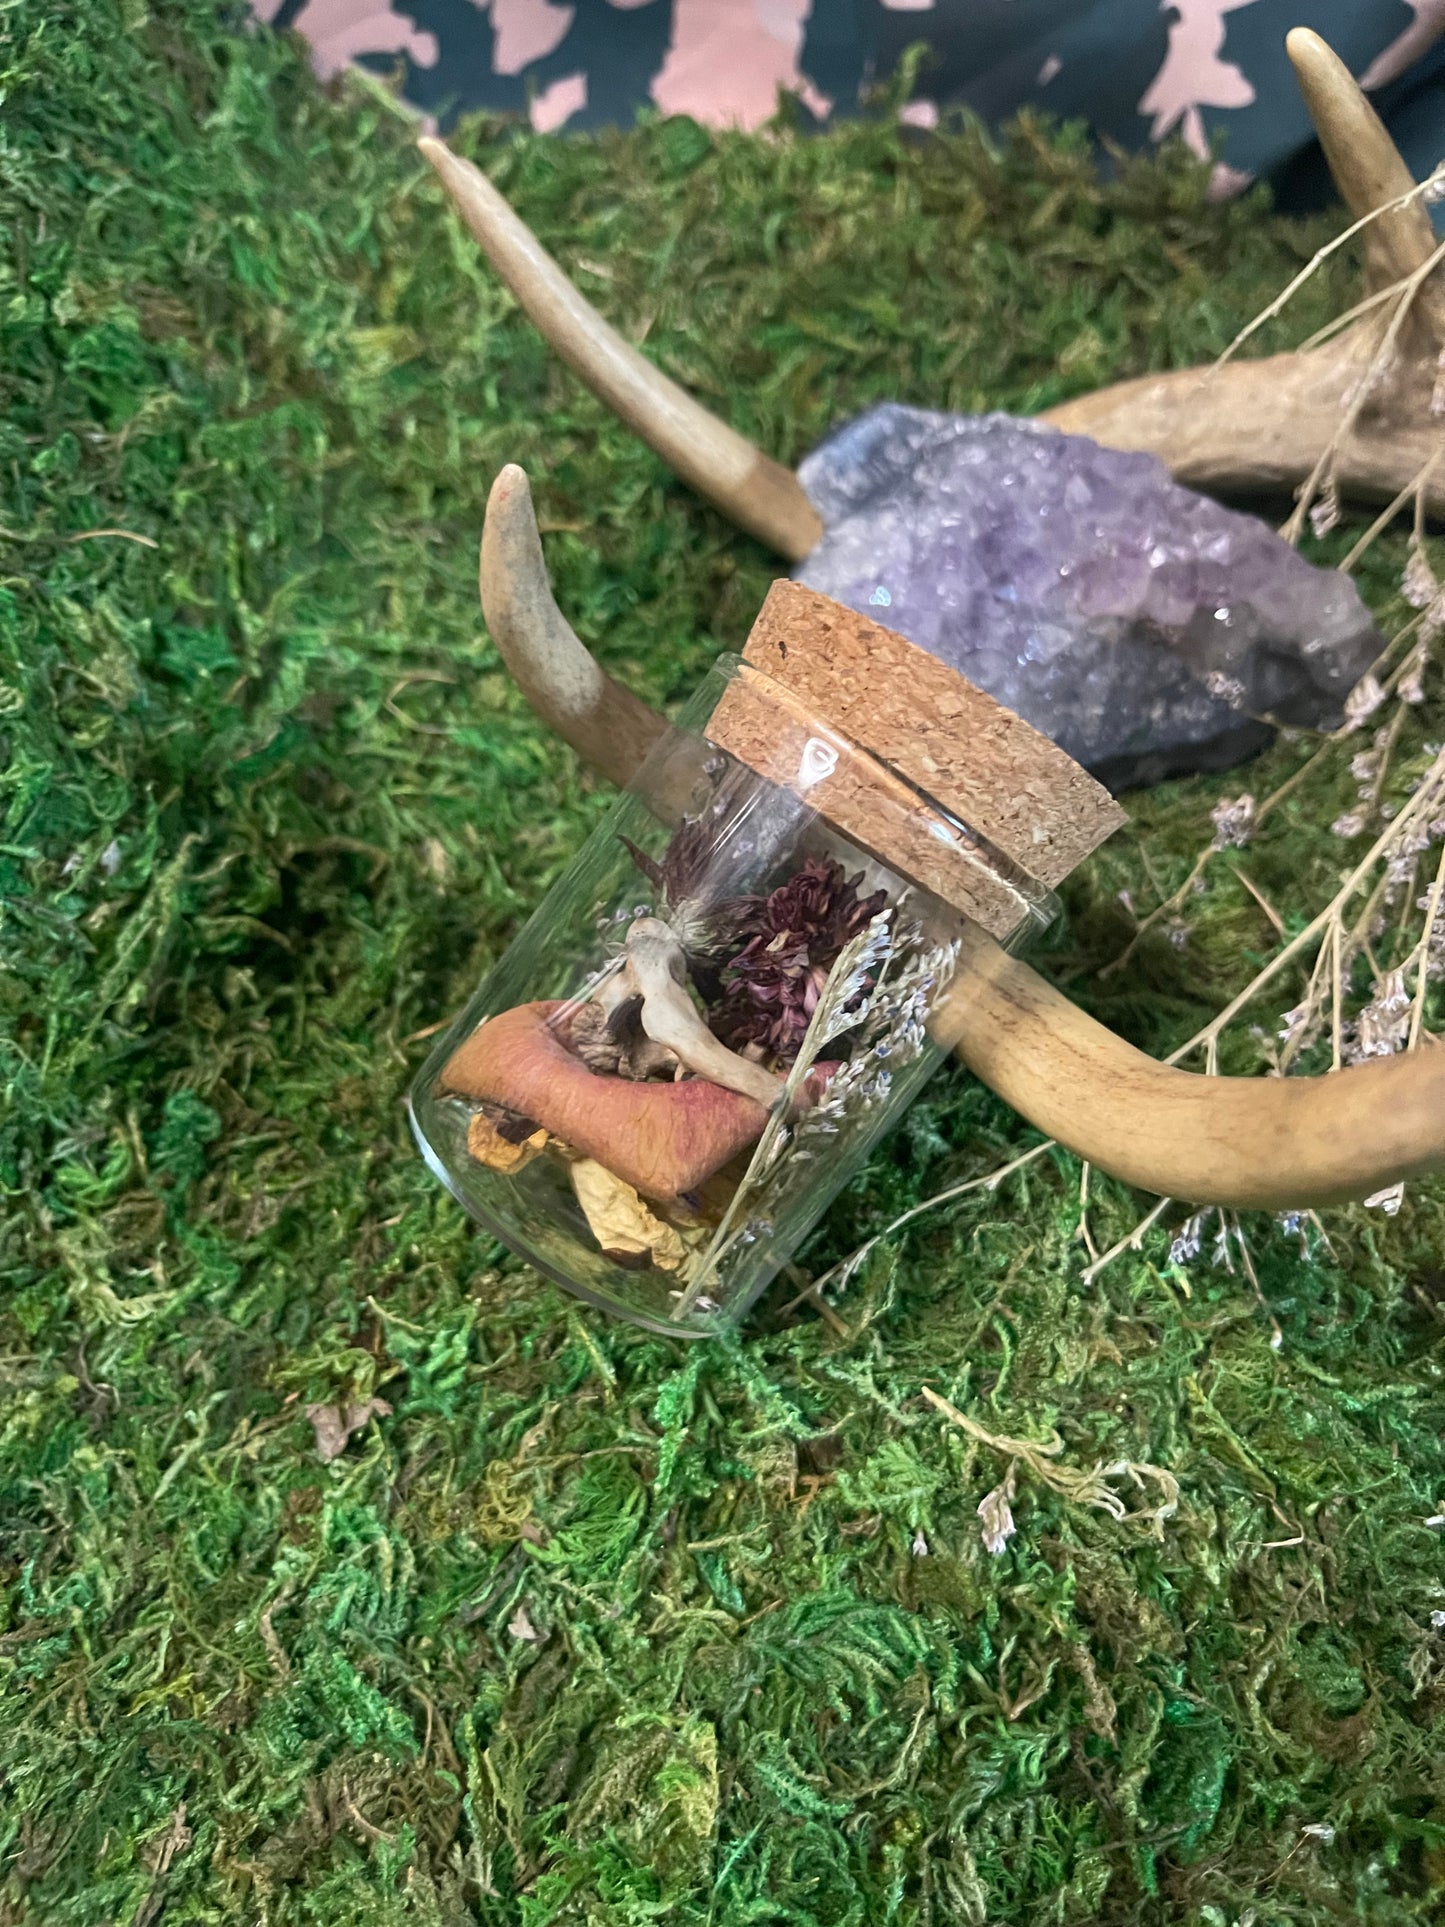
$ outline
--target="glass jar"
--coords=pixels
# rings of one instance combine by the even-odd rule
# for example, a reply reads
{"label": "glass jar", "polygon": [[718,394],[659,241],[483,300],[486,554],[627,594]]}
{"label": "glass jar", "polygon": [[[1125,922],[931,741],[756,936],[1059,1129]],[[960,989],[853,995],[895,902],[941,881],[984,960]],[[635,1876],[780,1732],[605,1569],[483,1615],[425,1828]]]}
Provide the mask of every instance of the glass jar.
{"label": "glass jar", "polygon": [[1052,921],[1054,898],[983,839],[753,666],[724,656],[432,1053],[409,1097],[413,1129],[429,1167],[480,1223],[539,1271],[593,1304],[662,1333],[702,1337],[734,1324],[782,1269],[942,1060],[961,931],[970,912],[1014,948]]}

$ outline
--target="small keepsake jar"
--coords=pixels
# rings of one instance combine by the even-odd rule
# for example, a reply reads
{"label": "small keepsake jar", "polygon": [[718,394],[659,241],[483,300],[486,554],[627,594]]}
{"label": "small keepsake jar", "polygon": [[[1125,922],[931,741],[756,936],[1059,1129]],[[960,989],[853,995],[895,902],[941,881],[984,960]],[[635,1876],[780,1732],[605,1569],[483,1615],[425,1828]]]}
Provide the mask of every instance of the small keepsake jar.
{"label": "small keepsake jar", "polygon": [[959,951],[978,930],[1015,949],[1052,919],[1052,889],[1120,820],[1110,797],[1055,746],[941,662],[879,625],[789,581],[775,584],[741,657],[723,657],[434,1051],[411,1091],[412,1124],[426,1161],[468,1211],[511,1249],[572,1293],[659,1332],[698,1337],[732,1326],[777,1275],[936,1068],[950,1045],[949,1012]]}

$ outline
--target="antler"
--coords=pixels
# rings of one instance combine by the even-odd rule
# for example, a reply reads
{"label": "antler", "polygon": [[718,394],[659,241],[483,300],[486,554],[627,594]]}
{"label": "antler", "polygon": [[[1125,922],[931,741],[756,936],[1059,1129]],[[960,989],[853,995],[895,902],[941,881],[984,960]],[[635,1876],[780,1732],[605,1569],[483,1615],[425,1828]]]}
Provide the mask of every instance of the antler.
{"label": "antler", "polygon": [[1347,68],[1317,34],[1301,27],[1287,37],[1288,52],[1340,192],[1352,214],[1362,223],[1367,285],[1376,298],[1355,322],[1315,349],[1129,380],[1048,410],[1042,419],[1109,445],[1155,453],[1182,482],[1219,492],[1296,489],[1308,495],[1326,481],[1341,493],[1392,500],[1421,486],[1432,509],[1445,508],[1445,479],[1430,474],[1442,446],[1442,428],[1433,406],[1445,329],[1445,299],[1436,270],[1444,256],[1418,194],[1409,171]]}
{"label": "antler", "polygon": [[[1092,1019],[975,927],[970,929],[937,1031],[971,1070],[1032,1123],[1103,1170],[1150,1191],[1200,1204],[1283,1209],[1364,1197],[1395,1182],[1445,1167],[1445,1048],[1375,1061],[1320,1079],[1235,1079],[1189,1074],[1154,1061]],[[482,546],[482,602],[506,659],[541,719],[614,780],[625,781],[665,729],[665,721],[601,671],[565,621],[550,592],[525,473],[508,465],[493,484]]]}
{"label": "antler", "polygon": [[552,596],[525,472],[510,464],[498,474],[490,495],[481,546],[480,595],[484,616],[501,655],[533,710],[576,749],[581,757],[619,787],[627,784],[664,729],[663,719],[606,673],[574,633]]}
{"label": "antler", "polygon": [[[1347,68],[1317,34],[1300,27],[1287,37],[1289,55],[1342,196],[1363,228],[1367,284],[1376,301],[1351,325],[1314,350],[1131,379],[1047,410],[1041,419],[1114,447],[1152,452],[1186,484],[1225,494],[1314,490],[1327,482],[1343,493],[1388,501],[1421,487],[1430,508],[1445,511],[1445,463],[1432,468],[1442,448],[1442,424],[1431,410],[1445,333],[1445,293],[1435,269],[1443,256],[1418,195],[1408,169]],[[823,525],[796,478],[695,402],[619,336],[574,287],[481,171],[430,137],[418,143],[494,266],[541,333],[586,384],[703,496],[791,561],[815,546]]]}
{"label": "antler", "polygon": [[427,136],[417,143],[495,268],[549,344],[595,393],[681,476],[734,521],[792,560],[806,555],[822,534],[822,524],[796,477],[710,413],[641,356],[591,307],[479,168],[452,153],[442,141]]}

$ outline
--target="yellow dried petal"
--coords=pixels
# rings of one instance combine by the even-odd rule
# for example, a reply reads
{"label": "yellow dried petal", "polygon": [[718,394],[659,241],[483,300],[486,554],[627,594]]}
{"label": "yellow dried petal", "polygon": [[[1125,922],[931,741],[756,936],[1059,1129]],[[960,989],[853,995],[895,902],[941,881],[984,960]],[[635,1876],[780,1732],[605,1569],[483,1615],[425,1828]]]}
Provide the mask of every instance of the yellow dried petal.
{"label": "yellow dried petal", "polygon": [[570,1167],[573,1186],[592,1233],[604,1252],[624,1256],[649,1256],[653,1264],[665,1271],[678,1271],[687,1256],[686,1248],[677,1231],[657,1217],[641,1198],[637,1191],[595,1160],[583,1158]]}
{"label": "yellow dried petal", "polygon": [[547,1132],[540,1127],[522,1142],[513,1142],[503,1137],[489,1117],[483,1111],[472,1114],[468,1127],[468,1151],[474,1159],[504,1175],[515,1175],[525,1168],[547,1145]]}

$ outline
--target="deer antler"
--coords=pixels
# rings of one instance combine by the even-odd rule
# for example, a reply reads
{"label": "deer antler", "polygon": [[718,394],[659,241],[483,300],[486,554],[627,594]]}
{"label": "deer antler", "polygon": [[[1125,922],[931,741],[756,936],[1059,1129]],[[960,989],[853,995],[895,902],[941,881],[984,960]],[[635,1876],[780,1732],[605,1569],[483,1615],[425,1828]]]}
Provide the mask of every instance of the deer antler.
{"label": "deer antler", "polygon": [[1422,485],[1431,508],[1445,507],[1445,480],[1431,480],[1429,472],[1442,447],[1442,426],[1433,406],[1445,333],[1445,299],[1436,270],[1445,258],[1405,163],[1346,67],[1316,33],[1299,27],[1286,38],[1289,55],[1340,192],[1363,231],[1367,287],[1375,298],[1357,320],[1314,349],[1136,378],[1062,404],[1042,416],[1065,432],[1087,434],[1108,445],[1154,453],[1184,483],[1221,492],[1295,489],[1308,498],[1325,483],[1341,493],[1388,500]]}
{"label": "deer antler", "polygon": [[[1156,1062],[1088,1016],[981,931],[971,927],[937,1032],[973,1072],[1036,1126],[1105,1171],[1153,1192],[1200,1204],[1283,1209],[1363,1197],[1402,1179],[1445,1168],[1445,1048],[1367,1063],[1320,1079],[1238,1079],[1193,1075]],[[667,725],[599,669],[557,608],[547,581],[526,474],[509,464],[491,491],[482,546],[482,602],[509,664],[541,719],[614,780],[624,782]]]}
{"label": "deer antler", "polygon": [[[1445,510],[1445,463],[1433,471],[1445,434],[1432,408],[1445,334],[1445,291],[1436,270],[1443,256],[1406,165],[1348,70],[1319,35],[1300,27],[1287,36],[1288,52],[1342,196],[1363,228],[1367,283],[1374,300],[1352,324],[1313,350],[1135,378],[1059,405],[1041,419],[1111,446],[1156,454],[1182,483],[1227,494],[1303,490],[1306,499],[1327,483],[1342,493],[1389,501],[1420,486],[1431,509]],[[574,287],[481,171],[434,138],[419,143],[478,242],[543,336],[588,386],[701,494],[792,562],[806,556],[823,532],[820,519],[795,477],[698,404],[622,339]]]}
{"label": "deer antler", "polygon": [[435,138],[425,137],[418,144],[492,264],[547,341],[593,391],[687,482],[731,519],[792,560],[806,555],[822,534],[822,524],[796,477],[714,416],[647,361],[591,307],[483,173]]}

